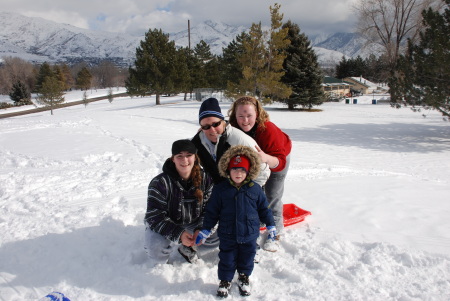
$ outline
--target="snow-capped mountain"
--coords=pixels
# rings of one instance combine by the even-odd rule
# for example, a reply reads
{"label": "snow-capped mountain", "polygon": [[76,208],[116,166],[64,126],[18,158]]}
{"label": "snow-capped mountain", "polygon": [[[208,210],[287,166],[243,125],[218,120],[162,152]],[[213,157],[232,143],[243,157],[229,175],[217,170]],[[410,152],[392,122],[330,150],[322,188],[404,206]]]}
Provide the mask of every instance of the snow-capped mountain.
{"label": "snow-capped mountain", "polygon": [[367,40],[363,38],[360,34],[354,33],[337,33],[327,36],[315,36],[313,41],[311,38],[312,43],[315,47],[333,50],[340,52],[349,57],[355,57],[360,56],[364,58],[368,57],[371,53],[377,54],[381,52],[380,46],[372,44],[367,45]]}
{"label": "snow-capped mountain", "polygon": [[[209,20],[196,26],[191,28],[190,32],[191,44],[191,49],[202,40],[206,42],[210,47],[212,53],[217,54],[222,54],[222,48],[227,47],[232,40],[239,34],[249,29],[243,26],[237,27],[228,25],[224,23],[219,23]],[[187,47],[189,44],[189,33],[187,29],[177,33],[170,34],[170,39],[175,41],[177,45]]]}
{"label": "snow-capped mountain", "polygon": [[[137,37],[121,33],[102,32],[83,29],[67,24],[62,24],[40,18],[27,17],[14,13],[0,12],[0,57],[7,56],[19,57],[28,61],[39,62],[66,62],[70,64],[80,61],[86,61],[94,64],[104,59],[108,59],[120,65],[125,66],[132,64],[135,57],[135,51],[143,37]],[[315,36],[311,38],[312,44],[318,55],[320,64],[328,65],[337,63],[343,56],[352,57],[357,55],[366,56],[362,51],[363,40],[355,34],[336,34],[331,36]],[[235,27],[220,22],[206,21],[190,28],[190,39],[192,48],[202,40],[209,44],[213,54],[222,54],[222,48],[227,46],[236,36],[248,28],[242,27]],[[188,29],[180,32],[169,34],[170,39],[180,46],[188,46]]]}
{"label": "snow-capped mountain", "polygon": [[39,18],[26,17],[15,13],[0,12],[0,56],[16,56],[27,60],[41,62],[45,61],[52,62],[56,62],[63,61],[71,63],[83,60],[93,62],[108,58],[120,64],[127,63],[135,54],[135,50],[141,38],[123,34],[86,30],[71,25],[58,23]]}

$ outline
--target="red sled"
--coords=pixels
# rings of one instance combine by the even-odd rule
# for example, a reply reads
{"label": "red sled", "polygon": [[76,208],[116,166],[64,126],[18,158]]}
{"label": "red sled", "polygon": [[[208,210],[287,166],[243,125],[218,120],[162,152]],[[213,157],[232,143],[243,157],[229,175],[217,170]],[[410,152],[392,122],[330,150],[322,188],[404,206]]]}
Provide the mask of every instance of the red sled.
{"label": "red sled", "polygon": [[[299,207],[294,204],[290,203],[291,204],[284,204],[283,207],[283,222],[285,227],[301,222],[309,215],[312,213]],[[261,226],[260,230],[265,230],[266,228]]]}

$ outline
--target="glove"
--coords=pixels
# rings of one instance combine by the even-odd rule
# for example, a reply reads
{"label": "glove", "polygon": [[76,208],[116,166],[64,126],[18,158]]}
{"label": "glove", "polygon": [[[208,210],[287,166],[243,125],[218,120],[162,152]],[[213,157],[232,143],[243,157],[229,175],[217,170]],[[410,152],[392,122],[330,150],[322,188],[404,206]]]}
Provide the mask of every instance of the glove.
{"label": "glove", "polygon": [[276,227],[274,226],[268,226],[266,227],[268,231],[268,239],[271,239],[273,242],[275,239],[277,234],[276,231]]}
{"label": "glove", "polygon": [[198,234],[197,238],[196,239],[196,245],[203,244],[206,240],[211,235],[211,231],[207,230],[201,230]]}

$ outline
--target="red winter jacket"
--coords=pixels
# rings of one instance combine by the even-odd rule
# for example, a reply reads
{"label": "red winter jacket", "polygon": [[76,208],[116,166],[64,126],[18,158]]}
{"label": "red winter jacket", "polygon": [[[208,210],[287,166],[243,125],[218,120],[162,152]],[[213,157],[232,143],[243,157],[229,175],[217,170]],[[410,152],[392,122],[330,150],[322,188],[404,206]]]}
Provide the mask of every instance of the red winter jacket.
{"label": "red winter jacket", "polygon": [[259,126],[257,127],[256,132],[254,138],[260,148],[266,153],[270,155],[278,158],[279,162],[278,166],[270,170],[276,172],[282,171],[286,165],[286,157],[290,154],[292,147],[292,143],[288,135],[282,131],[273,123],[269,121],[265,121],[265,129],[263,129]]}

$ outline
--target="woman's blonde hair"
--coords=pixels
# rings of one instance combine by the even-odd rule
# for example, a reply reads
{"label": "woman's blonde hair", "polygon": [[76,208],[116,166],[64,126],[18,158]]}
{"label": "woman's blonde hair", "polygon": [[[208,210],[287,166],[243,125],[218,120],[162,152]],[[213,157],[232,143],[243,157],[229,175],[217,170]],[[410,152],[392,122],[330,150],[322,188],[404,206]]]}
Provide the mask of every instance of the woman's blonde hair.
{"label": "woman's blonde hair", "polygon": [[234,101],[227,113],[229,117],[229,123],[233,126],[239,128],[237,121],[236,114],[237,107],[240,105],[246,105],[250,104],[254,106],[257,115],[256,120],[257,125],[263,129],[265,129],[265,122],[270,120],[269,115],[262,106],[261,102],[257,99],[253,97],[249,96],[243,96]]}

